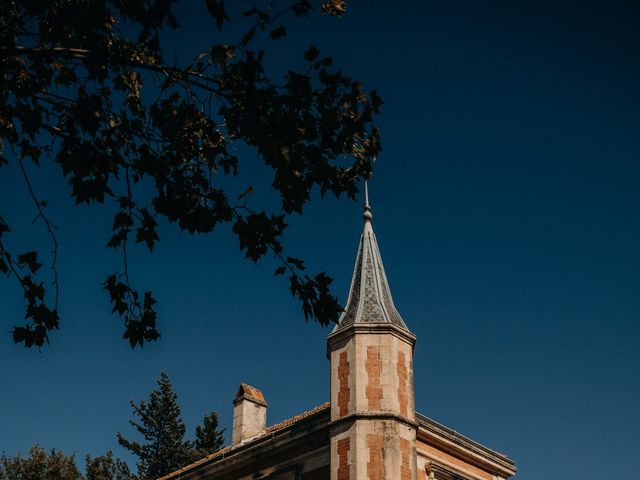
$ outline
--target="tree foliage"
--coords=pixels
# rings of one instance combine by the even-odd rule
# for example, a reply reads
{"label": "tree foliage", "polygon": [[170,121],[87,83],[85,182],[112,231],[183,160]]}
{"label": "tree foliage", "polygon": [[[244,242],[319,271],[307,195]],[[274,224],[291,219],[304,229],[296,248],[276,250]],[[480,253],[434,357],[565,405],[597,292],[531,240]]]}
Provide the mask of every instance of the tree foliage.
{"label": "tree foliage", "polygon": [[87,455],[85,459],[86,463],[86,469],[85,480],[137,480],[137,478],[130,470],[126,463],[114,457],[111,450],[104,455],[96,457]]}
{"label": "tree foliage", "polygon": [[195,432],[196,438],[194,444],[194,458],[197,459],[201,458],[222,448],[224,444],[224,430],[219,430],[218,421],[218,416],[217,412],[213,411],[212,412],[204,416],[202,425],[197,426]]}
{"label": "tree foliage", "polygon": [[36,445],[30,449],[29,456],[25,457],[18,455],[11,457],[3,453],[0,457],[0,480],[84,480],[76,465],[75,458],[73,455],[67,456],[62,452],[58,450],[47,451],[40,446]]}
{"label": "tree foliage", "polygon": [[126,464],[114,458],[111,452],[99,457],[92,458],[87,455],[86,462],[86,475],[83,476],[77,466],[75,456],[68,456],[59,450],[53,449],[49,451],[38,445],[34,445],[30,450],[29,456],[25,457],[21,455],[9,456],[3,453],[0,457],[0,480],[136,480],[135,476],[131,474]]}
{"label": "tree foliage", "polygon": [[203,425],[196,427],[196,442],[185,439],[185,427],[177,400],[177,396],[173,390],[167,372],[162,372],[157,384],[157,388],[150,393],[148,401],[142,400],[139,404],[131,403],[135,415],[139,421],[130,420],[130,423],[143,438],[144,442],[128,441],[121,433],[117,433],[119,443],[138,457],[138,475],[143,480],[151,480],[167,474],[221,447],[224,440],[222,432],[217,430],[218,417],[215,412],[205,415]]}
{"label": "tree foliage", "polygon": [[[381,147],[374,119],[382,103],[375,91],[366,91],[362,84],[332,67],[332,59],[311,45],[299,54],[305,67],[287,69],[284,81],[267,73],[267,52],[280,47],[287,34],[286,23],[313,13],[311,0],[265,0],[243,10],[228,7],[222,0],[204,0],[216,33],[213,44],[199,53],[181,52],[180,59],[166,57],[163,38],[167,30],[192,27],[180,24],[174,0],[7,0],[0,3],[0,166],[15,165],[23,175],[37,215],[52,240],[51,268],[53,295],[41,277],[42,254],[32,249],[15,252],[9,247],[11,230],[6,205],[0,213],[0,270],[20,283],[26,302],[26,323],[13,327],[13,341],[37,348],[49,341],[49,333],[59,327],[56,227],[47,214],[47,202],[37,195],[29,174],[46,162],[56,163],[75,203],[101,204],[113,211],[112,233],[105,244],[122,252],[123,265],[103,282],[115,312],[124,320],[124,336],[133,347],[159,338],[153,293],[137,291],[128,279],[127,246],[139,242],[152,251],[159,240],[158,222],[168,222],[189,233],[210,233],[222,224],[230,224],[244,255],[255,262],[270,252],[283,263],[275,274],[288,273],[291,293],[301,302],[305,317],[325,325],[337,320],[341,308],[330,291],[331,277],[308,273],[302,260],[284,254],[282,243],[289,215],[301,213],[313,190],[354,198],[359,180],[370,175],[372,162]],[[249,195],[254,187],[245,185],[241,193],[224,189],[224,177],[241,177],[246,160],[235,156],[239,144],[250,147],[272,173],[270,186],[280,197],[280,209],[271,212],[251,205]],[[320,11],[331,16],[345,14],[345,1],[331,0],[323,2]],[[150,187],[151,196],[139,193],[143,185]],[[230,25],[243,25],[241,36]]]}

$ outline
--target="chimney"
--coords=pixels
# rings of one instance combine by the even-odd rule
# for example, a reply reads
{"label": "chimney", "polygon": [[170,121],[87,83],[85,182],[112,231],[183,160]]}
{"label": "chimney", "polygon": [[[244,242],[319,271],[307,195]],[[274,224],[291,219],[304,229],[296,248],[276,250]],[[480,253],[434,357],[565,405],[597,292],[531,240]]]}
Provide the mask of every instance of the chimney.
{"label": "chimney", "polygon": [[233,402],[234,406],[232,433],[232,447],[248,439],[264,433],[266,429],[266,418],[267,404],[261,391],[246,384],[241,384]]}

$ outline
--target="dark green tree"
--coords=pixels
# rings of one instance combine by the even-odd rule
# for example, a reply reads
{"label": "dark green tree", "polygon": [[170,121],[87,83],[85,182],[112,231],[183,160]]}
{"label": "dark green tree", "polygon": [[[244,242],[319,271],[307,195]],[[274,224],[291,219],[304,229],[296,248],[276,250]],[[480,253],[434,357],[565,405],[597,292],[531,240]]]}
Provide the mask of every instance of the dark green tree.
{"label": "dark green tree", "polygon": [[76,465],[75,457],[73,455],[69,456],[58,450],[53,449],[49,451],[38,445],[35,445],[30,449],[29,456],[25,457],[20,455],[8,456],[4,453],[0,456],[0,480],[84,480]]}
{"label": "dark green tree", "polygon": [[85,476],[85,480],[136,480],[136,476],[130,472],[128,465],[124,462],[114,457],[110,450],[105,455],[94,457],[87,455],[85,459],[86,465]]}
{"label": "dark green tree", "polygon": [[[313,14],[312,0],[259,0],[251,7],[242,2],[203,1],[212,23],[199,37],[213,39],[203,51],[182,51],[165,58],[165,31],[181,28],[185,34],[196,26],[181,23],[173,0],[5,0],[0,3],[0,168],[12,165],[23,175],[37,218],[52,241],[52,255],[46,259],[29,245],[12,245],[11,205],[0,206],[0,270],[19,283],[26,301],[26,319],[12,329],[14,342],[39,347],[49,340],[49,333],[59,328],[57,255],[58,247],[55,227],[47,212],[47,201],[39,196],[32,180],[47,162],[59,166],[60,178],[47,177],[47,182],[66,182],[76,203],[102,204],[113,213],[112,233],[105,244],[122,252],[122,265],[103,282],[115,312],[124,320],[124,336],[133,347],[159,338],[153,295],[134,288],[129,280],[127,246],[140,242],[151,251],[159,240],[158,223],[171,223],[186,232],[205,234],[224,224],[230,225],[244,255],[255,262],[270,252],[281,264],[274,274],[288,276],[291,293],[300,301],[305,317],[326,325],[337,320],[341,308],[330,291],[332,279],[324,273],[310,274],[301,260],[284,253],[282,241],[290,215],[301,214],[313,191],[354,198],[360,180],[369,176],[375,156],[380,151],[379,134],[374,119],[382,102],[377,94],[332,66],[332,60],[309,42],[303,49],[297,41],[285,56],[292,62],[282,69],[269,71],[268,53],[286,45],[286,22]],[[270,171],[262,185],[251,185],[242,176],[243,166],[255,162],[256,156]],[[272,211],[252,202],[249,193],[257,189],[272,190],[280,197],[280,206]],[[325,15],[345,14],[344,0],[316,0]],[[42,277],[41,265],[49,263],[53,295]],[[253,152],[237,157],[235,151]],[[233,184],[226,177],[237,177]]]}
{"label": "dark green tree", "polygon": [[147,401],[143,400],[137,405],[131,402],[134,414],[140,420],[130,420],[129,422],[143,438],[143,442],[129,441],[119,432],[117,433],[118,443],[138,457],[137,467],[139,477],[143,480],[152,480],[178,469],[193,460],[193,443],[185,439],[185,425],[181,418],[180,408],[177,402],[177,396],[173,390],[167,372],[162,372],[157,384],[157,388],[151,392]]}
{"label": "dark green tree", "polygon": [[196,427],[195,434],[196,438],[194,444],[194,456],[196,459],[201,458],[220,449],[224,444],[224,430],[218,430],[218,415],[215,411],[205,415],[202,424]]}

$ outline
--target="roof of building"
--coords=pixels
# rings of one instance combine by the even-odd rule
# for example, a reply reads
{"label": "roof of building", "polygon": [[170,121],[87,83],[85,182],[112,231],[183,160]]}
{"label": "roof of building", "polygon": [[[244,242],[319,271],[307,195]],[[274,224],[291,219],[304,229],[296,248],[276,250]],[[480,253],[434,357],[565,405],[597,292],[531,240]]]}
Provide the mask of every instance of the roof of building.
{"label": "roof of building", "polygon": [[[252,449],[263,442],[275,437],[280,433],[290,428],[305,424],[305,420],[310,420],[314,417],[326,415],[329,423],[329,415],[330,403],[326,402],[312,409],[268,427],[263,433],[236,445],[229,445],[173,472],[158,479],[163,480],[182,478],[181,474],[188,472],[201,465],[219,461],[240,449]],[[436,435],[442,439],[465,450],[470,451],[482,457],[497,463],[515,471],[515,463],[504,454],[499,453],[421,414],[416,411],[416,420],[419,426],[419,430]]]}
{"label": "roof of building", "polygon": [[365,221],[363,232],[361,236],[353,274],[346,308],[334,330],[334,332],[353,324],[359,323],[374,324],[393,324],[408,331],[407,326],[396,309],[394,304],[375,235],[371,224],[372,215],[367,196],[363,217]]}
{"label": "roof of building", "polygon": [[177,477],[182,473],[192,469],[200,465],[211,462],[220,457],[224,457],[227,453],[249,444],[256,443],[261,439],[279,432],[321,412],[326,411],[330,408],[330,403],[326,402],[312,409],[273,425],[269,427],[261,434],[251,438],[246,441],[236,445],[229,445],[198,460],[187,465],[158,479],[159,480],[166,480]]}

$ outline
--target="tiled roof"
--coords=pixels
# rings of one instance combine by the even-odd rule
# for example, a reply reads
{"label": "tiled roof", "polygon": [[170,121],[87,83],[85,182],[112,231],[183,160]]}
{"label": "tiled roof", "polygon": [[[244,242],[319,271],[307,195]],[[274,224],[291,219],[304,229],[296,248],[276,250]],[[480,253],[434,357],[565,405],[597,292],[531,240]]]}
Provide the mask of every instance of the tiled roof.
{"label": "tiled roof", "polygon": [[333,332],[353,324],[382,324],[386,323],[395,325],[403,329],[409,330],[395,307],[382,261],[376,238],[371,223],[372,215],[367,204],[364,217],[365,221],[364,230],[361,237],[346,308]]}
{"label": "tiled roof", "polygon": [[159,480],[168,480],[175,477],[180,474],[195,467],[208,462],[217,458],[223,456],[239,447],[247,445],[256,441],[264,437],[285,429],[307,418],[330,408],[330,403],[327,402],[312,409],[273,425],[267,428],[264,433],[252,438],[245,442],[234,446],[227,446],[177,470],[158,479]]}
{"label": "tiled roof", "polygon": [[277,424],[268,427],[263,435],[267,435],[278,431],[286,428],[304,419],[329,408],[331,403],[327,402],[308,411],[302,413],[289,419],[287,419]]}

